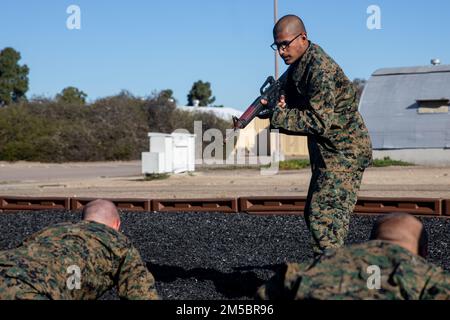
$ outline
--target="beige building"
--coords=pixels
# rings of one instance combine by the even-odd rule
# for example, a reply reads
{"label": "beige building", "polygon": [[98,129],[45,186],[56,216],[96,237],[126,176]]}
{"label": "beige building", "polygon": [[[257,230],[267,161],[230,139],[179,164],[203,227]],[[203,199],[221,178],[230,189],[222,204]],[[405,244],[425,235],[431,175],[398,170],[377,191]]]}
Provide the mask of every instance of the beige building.
{"label": "beige building", "polygon": [[270,155],[277,151],[278,151],[282,158],[285,157],[294,158],[296,157],[303,158],[308,156],[307,138],[304,136],[293,136],[282,134],[270,133],[270,140],[268,137],[269,119],[261,120],[263,119],[255,118],[246,128],[240,131],[239,136],[237,140],[236,147],[237,150],[242,149],[247,150],[247,152],[261,156],[265,156]]}

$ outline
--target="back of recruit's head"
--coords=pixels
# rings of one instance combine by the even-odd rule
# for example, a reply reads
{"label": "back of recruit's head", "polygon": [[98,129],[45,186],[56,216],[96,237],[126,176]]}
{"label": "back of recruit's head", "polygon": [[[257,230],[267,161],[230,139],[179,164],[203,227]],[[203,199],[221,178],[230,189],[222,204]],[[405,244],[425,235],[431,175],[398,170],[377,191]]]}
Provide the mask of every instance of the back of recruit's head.
{"label": "back of recruit's head", "polygon": [[425,258],[428,254],[428,234],[421,221],[409,214],[405,213],[392,213],[377,220],[372,229],[370,239],[373,240],[382,240],[397,244],[417,255],[419,255]]}

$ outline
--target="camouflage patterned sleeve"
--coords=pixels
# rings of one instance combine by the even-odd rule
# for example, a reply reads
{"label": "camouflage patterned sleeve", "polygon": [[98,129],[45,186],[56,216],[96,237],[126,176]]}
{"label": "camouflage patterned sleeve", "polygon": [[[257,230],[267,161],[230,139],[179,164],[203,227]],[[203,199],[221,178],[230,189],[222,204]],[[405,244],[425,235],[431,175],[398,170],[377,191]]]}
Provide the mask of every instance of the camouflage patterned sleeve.
{"label": "camouflage patterned sleeve", "polygon": [[315,72],[310,84],[307,94],[309,98],[310,106],[287,106],[285,109],[277,108],[272,117],[272,126],[275,128],[282,128],[289,131],[322,136],[330,128],[335,104],[335,84],[330,74],[324,70],[320,70]]}
{"label": "camouflage patterned sleeve", "polygon": [[120,268],[118,280],[118,294],[121,299],[134,300],[158,300],[159,298],[155,286],[155,280],[152,274],[149,272],[141,258],[139,252],[133,247],[131,247]]}
{"label": "camouflage patterned sleeve", "polygon": [[430,278],[422,292],[421,300],[450,300],[450,274],[444,271],[440,270],[430,277]]}
{"label": "camouflage patterned sleeve", "polygon": [[287,263],[289,264],[284,265],[283,269],[274,276],[265,284],[259,288],[256,294],[256,299],[261,300],[291,300],[295,298],[299,284],[301,280],[301,271],[307,268],[307,264]]}

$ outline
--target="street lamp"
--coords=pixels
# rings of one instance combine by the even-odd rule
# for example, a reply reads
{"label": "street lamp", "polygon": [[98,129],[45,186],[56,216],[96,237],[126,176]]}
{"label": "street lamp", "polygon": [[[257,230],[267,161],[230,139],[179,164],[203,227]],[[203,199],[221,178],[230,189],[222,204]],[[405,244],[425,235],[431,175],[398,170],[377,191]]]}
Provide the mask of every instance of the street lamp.
{"label": "street lamp", "polygon": [[[278,79],[279,70],[278,69],[278,50],[276,50],[274,54],[275,64],[275,73],[274,75],[275,79]],[[278,15],[278,0],[274,0],[274,24],[276,24],[278,19],[277,17]]]}

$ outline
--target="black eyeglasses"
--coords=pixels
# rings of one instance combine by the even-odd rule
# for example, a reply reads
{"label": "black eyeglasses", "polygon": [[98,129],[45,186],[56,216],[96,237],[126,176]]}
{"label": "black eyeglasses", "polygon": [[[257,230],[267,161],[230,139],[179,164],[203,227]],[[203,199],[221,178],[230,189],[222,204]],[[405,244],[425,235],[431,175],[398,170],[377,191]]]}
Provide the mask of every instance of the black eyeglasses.
{"label": "black eyeglasses", "polygon": [[271,48],[275,51],[281,50],[279,49],[285,50],[289,47],[291,43],[299,37],[305,33],[301,33],[298,35],[293,39],[289,41],[287,41],[280,43],[273,43],[271,46]]}

